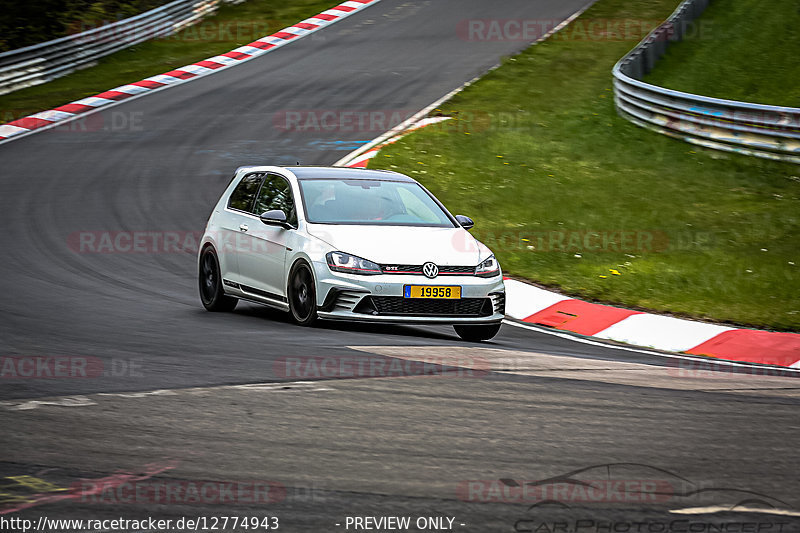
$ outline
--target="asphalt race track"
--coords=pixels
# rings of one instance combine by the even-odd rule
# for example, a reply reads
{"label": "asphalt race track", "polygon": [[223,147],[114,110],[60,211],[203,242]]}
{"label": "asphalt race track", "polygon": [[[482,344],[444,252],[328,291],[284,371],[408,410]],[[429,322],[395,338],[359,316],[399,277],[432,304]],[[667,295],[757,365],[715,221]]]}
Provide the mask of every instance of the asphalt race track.
{"label": "asphalt race track", "polygon": [[[348,129],[289,131],[278,126],[285,113],[298,110],[413,113],[496,64],[500,58],[526,46],[525,42],[469,42],[454,30],[462,19],[563,19],[582,7],[586,0],[385,0],[298,42],[231,69],[107,108],[78,124],[38,133],[0,146],[0,284],[0,355],[7,357],[59,356],[90,359],[104,370],[84,379],[0,379],[0,518],[87,518],[277,517],[284,531],[355,531],[351,516],[411,516],[411,532],[419,517],[450,517],[454,522],[429,523],[426,530],[620,533],[800,531],[800,477],[798,473],[800,381],[790,376],[767,376],[752,367],[698,372],[697,364],[649,353],[596,346],[507,324],[491,343],[462,343],[450,328],[326,324],[310,329],[293,326],[281,313],[244,303],[232,314],[210,314],[201,307],[197,293],[195,254],[188,237],[202,230],[211,208],[237,166],[245,164],[329,164],[383,132]],[[414,360],[454,362],[405,377],[287,374],[286,359],[354,361],[356,357],[391,368],[420,368]],[[182,253],[145,244],[145,251],[81,249],[81,235],[118,232],[177,234],[188,239]],[[259,486],[267,501],[250,493],[188,501],[185,490],[217,483]],[[126,482],[145,487],[133,503],[120,491]],[[561,485],[530,485],[526,482],[556,477]],[[161,495],[153,488],[169,483],[181,490]],[[77,485],[107,487],[107,491],[66,490]]]}

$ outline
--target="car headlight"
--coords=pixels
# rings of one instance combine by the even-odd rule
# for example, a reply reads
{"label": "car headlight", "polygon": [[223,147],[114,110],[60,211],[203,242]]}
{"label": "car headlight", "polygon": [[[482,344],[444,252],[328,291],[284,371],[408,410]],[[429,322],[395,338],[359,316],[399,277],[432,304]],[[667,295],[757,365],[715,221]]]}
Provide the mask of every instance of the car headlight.
{"label": "car headlight", "polygon": [[494,256],[492,255],[476,267],[475,274],[476,276],[486,278],[490,278],[499,275],[499,264]]}
{"label": "car headlight", "polygon": [[377,275],[382,273],[380,266],[374,262],[342,252],[331,252],[325,255],[327,263],[331,271],[355,274],[364,275]]}

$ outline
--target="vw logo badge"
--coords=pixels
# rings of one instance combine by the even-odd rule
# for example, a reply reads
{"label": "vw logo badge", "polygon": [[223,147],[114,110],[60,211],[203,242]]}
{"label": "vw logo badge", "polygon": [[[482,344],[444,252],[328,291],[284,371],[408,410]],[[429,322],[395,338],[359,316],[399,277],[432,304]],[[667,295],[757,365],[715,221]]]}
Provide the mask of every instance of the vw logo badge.
{"label": "vw logo badge", "polygon": [[428,262],[423,265],[422,270],[423,274],[428,278],[434,278],[439,275],[439,270],[436,264]]}

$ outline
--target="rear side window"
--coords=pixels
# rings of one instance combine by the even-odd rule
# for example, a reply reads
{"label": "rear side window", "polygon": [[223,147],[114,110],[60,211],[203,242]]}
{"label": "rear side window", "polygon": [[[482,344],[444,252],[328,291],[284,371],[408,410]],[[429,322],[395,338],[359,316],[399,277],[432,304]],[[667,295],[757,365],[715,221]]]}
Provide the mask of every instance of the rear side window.
{"label": "rear side window", "polygon": [[252,173],[246,175],[237,186],[229,198],[228,208],[235,209],[247,212],[253,212],[253,206],[256,195],[266,173]]}

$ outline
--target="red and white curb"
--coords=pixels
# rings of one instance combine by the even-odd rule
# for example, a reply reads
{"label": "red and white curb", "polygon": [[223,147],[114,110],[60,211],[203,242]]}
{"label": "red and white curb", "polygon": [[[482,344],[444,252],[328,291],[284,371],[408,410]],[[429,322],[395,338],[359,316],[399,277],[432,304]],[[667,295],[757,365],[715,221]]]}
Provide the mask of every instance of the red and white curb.
{"label": "red and white curb", "polygon": [[[736,328],[635,311],[578,300],[516,280],[506,278],[506,316],[523,322],[596,338],[667,351],[714,357],[720,359],[772,365],[800,369],[800,334]],[[413,121],[370,143],[369,148],[355,151],[338,162],[340,166],[366,168],[370,159],[376,156],[381,148],[396,141],[403,136],[422,127],[447,119],[447,117],[432,117]]]}
{"label": "red and white curb", "polygon": [[381,0],[348,0],[319,14],[226,53],[139,81],[114,88],[96,95],[0,125],[0,143],[16,139],[31,133],[52,127],[73,120],[78,117],[124,100],[191,80],[228,68],[259,56],[321,29],[380,1]]}
{"label": "red and white curb", "polygon": [[647,313],[581,301],[516,280],[506,279],[507,300],[506,313],[509,317],[529,323],[602,339],[610,340],[667,351],[707,356],[728,360],[800,368],[800,335],[796,334],[737,328]]}

